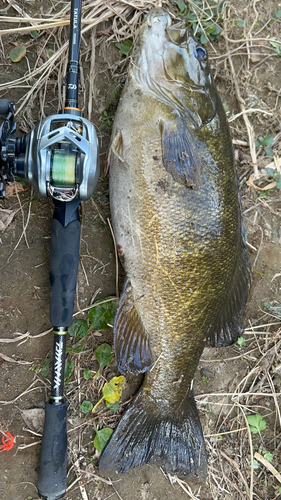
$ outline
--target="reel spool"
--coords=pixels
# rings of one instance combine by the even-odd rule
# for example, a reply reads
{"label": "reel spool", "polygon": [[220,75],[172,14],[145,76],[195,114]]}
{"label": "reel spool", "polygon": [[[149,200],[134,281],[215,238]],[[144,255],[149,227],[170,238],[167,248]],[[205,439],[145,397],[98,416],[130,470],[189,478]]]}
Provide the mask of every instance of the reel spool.
{"label": "reel spool", "polygon": [[26,144],[25,153],[16,158],[14,169],[15,174],[26,179],[33,187],[38,198],[46,198],[50,196],[57,200],[67,202],[74,200],[72,199],[87,200],[92,196],[98,180],[100,170],[98,156],[98,140],[95,128],[91,122],[80,116],[74,116],[70,114],[59,114],[45,118],[31,133],[26,136]]}
{"label": "reel spool", "polygon": [[70,188],[74,188],[76,183],[76,154],[67,154],[57,152],[53,154],[51,162],[51,181],[53,185],[59,188],[63,188],[67,187]]}

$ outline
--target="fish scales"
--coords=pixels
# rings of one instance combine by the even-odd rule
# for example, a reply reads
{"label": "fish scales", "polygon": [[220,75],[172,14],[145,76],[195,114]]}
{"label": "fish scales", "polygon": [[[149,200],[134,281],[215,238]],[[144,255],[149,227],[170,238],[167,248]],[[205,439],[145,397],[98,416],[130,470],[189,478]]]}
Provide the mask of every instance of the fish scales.
{"label": "fish scales", "polygon": [[[131,407],[122,418],[100,461],[100,471],[124,471],[151,461],[165,467],[168,472],[176,472],[183,477],[187,474],[205,474],[206,456],[201,428],[191,389],[194,374],[207,339],[211,345],[226,345],[235,341],[242,330],[241,322],[251,281],[251,273],[244,242],[237,179],[233,164],[233,153],[226,117],[206,63],[195,59],[197,44],[182,22],[173,26],[170,16],[162,8],[152,11],[139,37],[128,79],[114,122],[110,160],[110,194],[112,221],[117,244],[127,277],[114,325],[115,347],[120,371],[147,372],[142,388]],[[186,39],[183,44],[174,44],[173,37],[181,36],[185,29]],[[174,79],[179,73],[180,85]],[[166,78],[172,72],[174,80]],[[154,64],[149,64],[149,57],[153,58]]]}

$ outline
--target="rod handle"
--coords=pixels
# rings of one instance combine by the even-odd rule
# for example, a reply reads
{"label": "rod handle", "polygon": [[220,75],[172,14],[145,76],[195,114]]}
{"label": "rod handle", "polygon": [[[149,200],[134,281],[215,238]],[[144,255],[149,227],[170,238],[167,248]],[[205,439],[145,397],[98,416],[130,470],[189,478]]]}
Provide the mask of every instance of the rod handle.
{"label": "rod handle", "polygon": [[71,324],[73,312],[79,261],[80,233],[81,225],[79,220],[75,220],[71,222],[65,227],[57,219],[53,219],[51,229],[50,267],[50,320],[52,325],[62,327],[67,327]]}
{"label": "rod handle", "polygon": [[54,404],[46,403],[45,408],[45,418],[42,441],[41,447],[40,468],[38,483],[38,490],[40,497],[46,500],[57,500],[62,498],[66,492],[67,482],[67,403]]}

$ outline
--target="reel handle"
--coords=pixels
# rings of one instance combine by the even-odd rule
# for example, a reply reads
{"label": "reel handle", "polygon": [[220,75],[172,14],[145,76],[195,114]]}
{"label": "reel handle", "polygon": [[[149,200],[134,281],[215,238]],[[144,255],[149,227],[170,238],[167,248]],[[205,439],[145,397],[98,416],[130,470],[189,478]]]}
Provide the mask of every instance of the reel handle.
{"label": "reel handle", "polygon": [[0,115],[8,115],[8,114],[10,110],[10,101],[6,99],[0,99]]}

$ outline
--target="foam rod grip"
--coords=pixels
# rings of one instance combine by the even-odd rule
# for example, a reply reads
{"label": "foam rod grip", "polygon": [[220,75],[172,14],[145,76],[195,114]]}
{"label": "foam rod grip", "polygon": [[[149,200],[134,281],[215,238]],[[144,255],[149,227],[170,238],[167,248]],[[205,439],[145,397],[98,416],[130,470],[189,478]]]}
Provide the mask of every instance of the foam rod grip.
{"label": "foam rod grip", "polygon": [[0,99],[0,115],[7,115],[9,112],[9,107],[10,103],[9,100],[5,99]]}
{"label": "foam rod grip", "polygon": [[80,236],[80,231],[81,225],[79,220],[74,220],[65,227],[56,219],[53,219],[51,229],[50,267],[50,321],[53,326],[62,327],[67,327],[71,324],[73,312],[78,270],[79,258]]}
{"label": "foam rod grip", "polygon": [[55,404],[46,403],[45,410],[45,420],[41,447],[40,468],[38,483],[38,490],[40,497],[46,500],[57,500],[63,497],[66,491],[67,483],[67,403]]}

